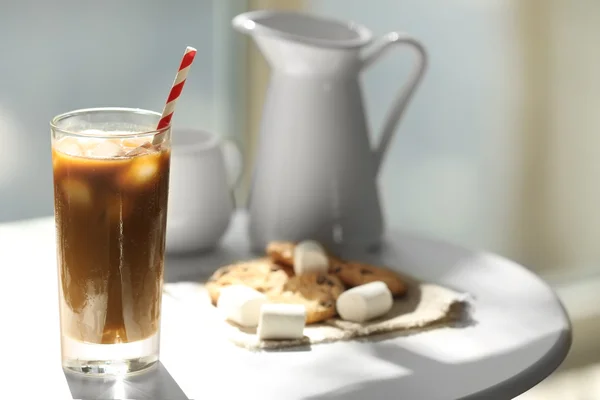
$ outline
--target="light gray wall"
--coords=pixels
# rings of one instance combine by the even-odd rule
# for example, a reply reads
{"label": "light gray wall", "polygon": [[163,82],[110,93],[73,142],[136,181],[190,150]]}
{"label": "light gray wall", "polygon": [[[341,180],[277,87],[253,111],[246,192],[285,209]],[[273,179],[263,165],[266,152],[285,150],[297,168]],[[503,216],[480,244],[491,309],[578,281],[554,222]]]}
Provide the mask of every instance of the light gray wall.
{"label": "light gray wall", "polygon": [[[395,30],[405,31],[422,40],[430,54],[430,67],[423,84],[409,108],[394,140],[383,167],[380,183],[389,223],[476,247],[482,247],[513,256],[518,250],[514,232],[518,218],[521,124],[519,113],[523,110],[517,1],[491,0],[486,1],[470,0],[453,1],[441,0],[311,0],[311,10],[322,15],[353,20],[365,25],[378,35]],[[411,53],[405,50],[392,53],[362,76],[374,144],[378,138],[377,134],[390,103],[411,67]]]}
{"label": "light gray wall", "polygon": [[101,106],[129,106],[161,111],[185,46],[192,45],[199,51],[174,118],[174,126],[191,126],[214,130],[230,135],[238,132],[222,132],[232,129],[232,102],[235,78],[229,57],[236,57],[230,42],[230,13],[245,5],[244,1],[179,0],[174,1],[120,0],[86,1],[64,0],[43,1],[25,0],[0,0],[0,221],[53,214],[50,151],[49,121],[54,115],[74,109]]}
{"label": "light gray wall", "polygon": [[[241,35],[233,34],[228,20],[246,7],[244,0],[183,0],[171,1],[117,0],[91,1],[57,0],[51,2],[0,0],[0,221],[52,214],[52,194],[48,120],[56,114],[81,107],[108,106],[130,106],[160,110],[185,45],[193,45],[200,50],[175,116],[175,126],[203,127],[227,135],[240,135],[243,62]],[[362,22],[379,35],[392,30],[404,30],[421,39],[430,51],[431,67],[394,140],[379,180],[389,223],[510,255],[515,254],[515,242],[510,233],[518,226],[519,169],[521,165],[519,138],[522,133],[519,117],[522,93],[516,1],[438,0],[310,0],[313,12]],[[410,68],[410,52],[391,54],[362,77],[374,142],[389,104]]]}

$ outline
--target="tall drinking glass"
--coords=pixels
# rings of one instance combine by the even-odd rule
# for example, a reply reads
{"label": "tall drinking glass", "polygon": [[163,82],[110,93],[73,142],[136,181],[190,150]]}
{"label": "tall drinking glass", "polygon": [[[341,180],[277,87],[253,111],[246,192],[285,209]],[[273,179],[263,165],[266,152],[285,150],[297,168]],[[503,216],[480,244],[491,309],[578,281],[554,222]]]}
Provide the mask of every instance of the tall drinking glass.
{"label": "tall drinking glass", "polygon": [[54,117],[51,123],[56,228],[62,358],[63,368],[77,372],[98,375],[124,374],[145,369],[156,363],[159,356],[160,323],[170,159],[170,127],[155,130],[161,114],[145,110],[118,108],[99,108],[74,111]]}

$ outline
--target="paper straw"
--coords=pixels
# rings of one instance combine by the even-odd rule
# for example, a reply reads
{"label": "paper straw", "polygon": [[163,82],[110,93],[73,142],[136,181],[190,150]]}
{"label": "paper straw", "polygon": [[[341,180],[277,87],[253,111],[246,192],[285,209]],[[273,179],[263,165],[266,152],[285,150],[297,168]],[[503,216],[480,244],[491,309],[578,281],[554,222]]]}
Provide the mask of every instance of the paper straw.
{"label": "paper straw", "polygon": [[[170,125],[177,101],[181,94],[189,71],[194,60],[197,50],[191,47],[187,47],[184,54],[173,84],[170,91],[160,119],[157,126],[157,130],[160,130]],[[154,136],[153,144],[159,144],[162,140],[162,135],[159,134]]]}

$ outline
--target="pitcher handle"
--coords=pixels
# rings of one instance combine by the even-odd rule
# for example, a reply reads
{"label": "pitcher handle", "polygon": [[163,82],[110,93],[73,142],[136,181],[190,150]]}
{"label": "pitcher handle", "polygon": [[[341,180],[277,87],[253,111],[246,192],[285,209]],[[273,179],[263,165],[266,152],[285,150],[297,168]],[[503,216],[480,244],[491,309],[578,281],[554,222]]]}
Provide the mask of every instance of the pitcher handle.
{"label": "pitcher handle", "polygon": [[404,112],[416,89],[421,81],[426,69],[428,59],[426,51],[423,45],[416,39],[405,34],[396,32],[391,32],[378,39],[369,52],[363,59],[361,69],[365,69],[371,66],[389,49],[394,45],[407,45],[413,48],[417,53],[417,64],[411,74],[409,79],[395,99],[383,125],[381,137],[379,144],[374,152],[375,161],[376,165],[375,170],[376,176],[379,171],[383,159],[400,120]]}

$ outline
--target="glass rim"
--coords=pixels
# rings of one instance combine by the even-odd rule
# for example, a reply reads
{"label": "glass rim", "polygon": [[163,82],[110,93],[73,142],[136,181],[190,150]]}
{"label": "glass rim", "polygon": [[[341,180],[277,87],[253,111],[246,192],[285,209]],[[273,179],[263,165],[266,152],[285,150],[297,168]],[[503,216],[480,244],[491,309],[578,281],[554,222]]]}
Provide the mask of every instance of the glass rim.
{"label": "glass rim", "polygon": [[138,108],[116,107],[98,107],[94,108],[77,109],[60,114],[52,118],[50,122],[50,126],[53,131],[73,136],[97,138],[123,138],[155,135],[163,133],[171,129],[171,123],[164,128],[116,134],[90,133],[86,133],[81,131],[75,131],[59,127],[58,124],[63,121],[69,118],[87,114],[96,114],[110,112],[156,116],[160,118],[163,114],[154,111]]}

